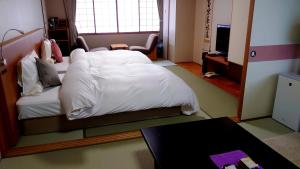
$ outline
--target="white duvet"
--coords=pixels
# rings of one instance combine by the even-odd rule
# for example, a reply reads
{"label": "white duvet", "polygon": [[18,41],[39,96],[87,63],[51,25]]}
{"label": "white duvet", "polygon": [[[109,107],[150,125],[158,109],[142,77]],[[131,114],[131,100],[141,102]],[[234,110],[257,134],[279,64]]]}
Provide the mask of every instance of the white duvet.
{"label": "white duvet", "polygon": [[88,62],[88,59],[80,59],[70,65],[69,69],[64,78],[62,87],[60,93],[60,100],[68,118],[71,120],[113,113],[142,110],[154,108],[166,107],[181,106],[184,114],[189,115],[199,110],[197,98],[191,88],[181,79],[165,68],[152,64],[126,64],[121,66],[119,65],[103,65],[101,66],[97,63]]}
{"label": "white duvet", "polygon": [[75,49],[71,54],[71,62],[73,63],[77,61],[78,60],[85,59],[94,66],[100,66],[109,64],[112,65],[135,64],[136,63],[147,64],[151,64],[152,62],[146,55],[138,51],[122,50],[101,51],[91,52],[86,52],[82,49]]}

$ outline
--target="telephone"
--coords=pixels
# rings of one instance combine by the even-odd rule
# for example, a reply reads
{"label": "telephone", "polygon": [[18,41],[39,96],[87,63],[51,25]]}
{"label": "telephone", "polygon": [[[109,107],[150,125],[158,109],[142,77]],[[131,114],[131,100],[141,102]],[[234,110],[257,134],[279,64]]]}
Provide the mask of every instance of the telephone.
{"label": "telephone", "polygon": [[220,75],[214,72],[206,72],[204,75],[204,77],[208,77],[209,78],[210,77]]}

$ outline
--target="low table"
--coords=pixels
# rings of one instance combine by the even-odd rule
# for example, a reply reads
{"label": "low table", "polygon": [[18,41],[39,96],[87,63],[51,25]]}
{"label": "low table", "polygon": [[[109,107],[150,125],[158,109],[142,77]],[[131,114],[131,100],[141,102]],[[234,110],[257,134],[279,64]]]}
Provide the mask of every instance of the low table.
{"label": "low table", "polygon": [[172,169],[176,168],[199,169],[212,169],[217,168],[211,160],[209,156],[211,155],[223,153],[236,150],[241,150],[251,157],[254,161],[260,165],[265,169],[295,169],[299,168],[296,166],[245,130],[237,124],[228,118],[217,118],[219,119],[214,119],[169,125],[141,129],[142,134],[155,160],[155,169]]}
{"label": "low table", "polygon": [[128,45],[126,44],[111,44],[110,47],[111,51],[112,50],[124,49],[127,50],[128,49]]}

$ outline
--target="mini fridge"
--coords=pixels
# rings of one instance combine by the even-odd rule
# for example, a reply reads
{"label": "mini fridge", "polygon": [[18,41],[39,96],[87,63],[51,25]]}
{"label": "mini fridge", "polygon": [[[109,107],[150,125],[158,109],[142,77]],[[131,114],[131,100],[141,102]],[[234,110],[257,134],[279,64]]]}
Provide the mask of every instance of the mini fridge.
{"label": "mini fridge", "polygon": [[292,129],[296,131],[300,131],[300,75],[298,75],[290,73],[286,73],[284,74],[279,74],[275,100],[274,105],[272,118]]}

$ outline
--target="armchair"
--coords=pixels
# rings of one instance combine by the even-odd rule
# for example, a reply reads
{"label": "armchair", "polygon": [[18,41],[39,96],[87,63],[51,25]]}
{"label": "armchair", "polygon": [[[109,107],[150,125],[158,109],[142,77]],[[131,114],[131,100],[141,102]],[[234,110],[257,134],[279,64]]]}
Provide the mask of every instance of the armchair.
{"label": "armchair", "polygon": [[87,44],[85,40],[82,36],[78,36],[76,40],[77,44],[77,45],[79,48],[83,48],[86,52],[94,52],[96,51],[109,50],[105,47],[101,47],[90,49]]}
{"label": "armchair", "polygon": [[146,46],[131,46],[130,45],[129,50],[135,51],[139,51],[145,54],[146,56],[147,54],[149,58],[153,60],[156,59],[156,47],[158,40],[158,35],[156,34],[150,34],[145,45]]}

